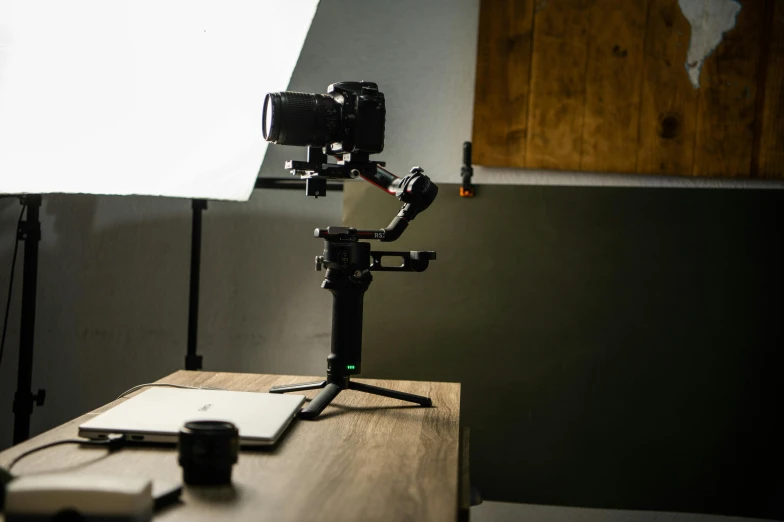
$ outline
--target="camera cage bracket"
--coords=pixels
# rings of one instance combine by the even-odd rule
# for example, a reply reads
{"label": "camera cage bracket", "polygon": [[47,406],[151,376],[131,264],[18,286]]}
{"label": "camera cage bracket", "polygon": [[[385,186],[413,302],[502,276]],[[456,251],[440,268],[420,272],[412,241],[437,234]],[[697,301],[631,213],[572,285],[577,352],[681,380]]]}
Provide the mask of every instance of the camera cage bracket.
{"label": "camera cage bracket", "polygon": [[383,167],[387,164],[382,161],[371,161],[367,153],[343,153],[337,163],[329,163],[327,154],[323,148],[307,147],[307,161],[290,160],[286,161],[285,166],[293,175],[298,175],[306,181],[306,195],[316,197],[325,196],[327,187],[326,183],[327,179],[355,179],[359,177],[375,177],[379,166]]}

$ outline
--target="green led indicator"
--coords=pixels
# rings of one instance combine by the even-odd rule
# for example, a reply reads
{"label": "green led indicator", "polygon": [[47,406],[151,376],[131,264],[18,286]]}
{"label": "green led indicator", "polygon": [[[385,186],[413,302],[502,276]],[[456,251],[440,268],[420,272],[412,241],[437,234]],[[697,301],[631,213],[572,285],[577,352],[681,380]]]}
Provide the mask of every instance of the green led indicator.
{"label": "green led indicator", "polygon": [[353,370],[355,369],[355,365],[347,365],[347,369],[349,370]]}

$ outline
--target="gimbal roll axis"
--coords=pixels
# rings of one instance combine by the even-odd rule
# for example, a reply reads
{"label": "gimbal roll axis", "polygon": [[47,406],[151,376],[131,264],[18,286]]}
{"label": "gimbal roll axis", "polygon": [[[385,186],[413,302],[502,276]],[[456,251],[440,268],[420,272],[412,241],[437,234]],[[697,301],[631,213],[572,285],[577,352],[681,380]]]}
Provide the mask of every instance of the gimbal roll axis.
{"label": "gimbal roll axis", "polygon": [[[271,387],[270,393],[297,392],[316,389],[323,389],[300,413],[300,419],[314,419],[329,405],[342,390],[348,389],[397,399],[425,406],[433,406],[430,398],[369,385],[352,381],[350,376],[360,374],[361,368],[363,306],[364,295],[373,279],[371,272],[389,271],[406,272],[421,272],[427,269],[431,260],[435,260],[437,253],[430,251],[394,252],[386,251],[372,251],[369,243],[360,241],[364,239],[385,242],[397,240],[418,213],[425,210],[436,197],[439,188],[417,167],[411,169],[411,173],[403,178],[398,178],[382,168],[382,163],[369,161],[366,155],[345,154],[338,164],[327,163],[326,156],[321,149],[309,148],[307,162],[287,162],[286,167],[308,179],[307,194],[315,196],[324,195],[326,178],[351,178],[362,177],[403,202],[403,206],[387,228],[379,230],[361,230],[345,227],[331,227],[315,230],[315,237],[324,239],[324,254],[316,258],[316,270],[327,269],[322,287],[333,294],[331,352],[327,359],[327,378],[321,381]],[[395,257],[404,261],[396,266],[383,266],[383,257]]]}

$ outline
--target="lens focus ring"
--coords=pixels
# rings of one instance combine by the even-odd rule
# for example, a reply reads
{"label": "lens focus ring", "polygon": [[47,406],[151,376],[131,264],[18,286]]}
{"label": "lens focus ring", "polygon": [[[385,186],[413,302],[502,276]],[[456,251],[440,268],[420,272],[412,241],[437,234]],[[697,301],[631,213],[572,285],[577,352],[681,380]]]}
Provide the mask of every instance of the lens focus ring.
{"label": "lens focus ring", "polygon": [[317,145],[313,143],[316,131],[316,119],[317,95],[293,92],[282,92],[281,97],[281,131],[278,138],[278,143],[293,145]]}

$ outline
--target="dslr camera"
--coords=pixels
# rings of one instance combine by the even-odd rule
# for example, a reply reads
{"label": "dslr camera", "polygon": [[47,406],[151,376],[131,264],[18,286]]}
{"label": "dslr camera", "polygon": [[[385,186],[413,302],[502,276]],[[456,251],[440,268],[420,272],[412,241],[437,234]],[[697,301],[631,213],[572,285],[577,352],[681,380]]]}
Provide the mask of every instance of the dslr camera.
{"label": "dslr camera", "polygon": [[263,137],[266,141],[282,145],[305,146],[311,148],[322,148],[327,155],[352,155],[356,158],[382,152],[384,148],[385,118],[385,99],[375,82],[337,82],[328,86],[327,94],[318,94],[294,92],[279,92],[269,93],[265,96],[262,118]]}

